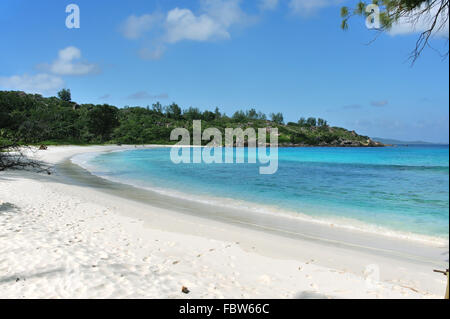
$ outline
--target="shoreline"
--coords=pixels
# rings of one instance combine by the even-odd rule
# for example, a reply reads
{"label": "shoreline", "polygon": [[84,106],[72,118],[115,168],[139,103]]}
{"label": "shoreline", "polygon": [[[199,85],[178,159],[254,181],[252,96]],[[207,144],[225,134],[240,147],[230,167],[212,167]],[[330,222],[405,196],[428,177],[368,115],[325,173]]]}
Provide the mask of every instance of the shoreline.
{"label": "shoreline", "polygon": [[[193,215],[172,203],[165,202],[165,198],[159,198],[164,207],[146,202],[146,195],[133,191],[137,197],[144,196],[140,201],[118,196],[117,192],[124,192],[123,188],[108,182],[101,187],[74,181],[57,173],[55,177],[22,172],[7,172],[0,180],[0,200],[16,206],[18,211],[29,210],[29,214],[17,216],[7,210],[1,212],[0,218],[9,218],[8,223],[0,221],[0,246],[3,251],[29,245],[25,239],[36,235],[35,228],[44,227],[43,221],[53,220],[45,225],[51,232],[38,237],[49,246],[56,245],[67,256],[80,253],[83,259],[94,259],[105,263],[106,273],[94,275],[90,273],[97,267],[76,271],[75,279],[85,283],[87,274],[101,282],[98,289],[77,292],[68,286],[59,292],[45,293],[43,297],[85,296],[90,297],[132,297],[189,298],[193,297],[264,298],[284,298],[305,297],[311,293],[330,298],[440,298],[445,288],[445,280],[432,272],[434,266],[444,266],[449,261],[442,260],[436,264],[368,250],[363,246],[359,249],[353,249],[341,242],[332,244],[318,240],[284,236],[272,230],[263,230]],[[33,279],[28,279],[24,287],[30,282],[37,281],[35,287],[18,289],[15,282],[2,282],[1,278],[14,275],[15,268],[27,268],[26,255],[5,254],[5,259],[0,264],[0,296],[9,298],[16,296],[30,297],[40,293],[36,289],[43,280],[51,281],[46,275]],[[125,146],[68,147],[49,147],[48,151],[37,152],[42,159],[54,165],[65,161],[74,154],[119,149]],[[75,252],[72,243],[67,248],[61,247],[58,240],[50,238],[54,227],[62,231],[69,220],[77,230],[77,237],[90,244],[93,250],[88,253]],[[138,258],[126,258],[127,271],[135,274],[137,278],[128,281],[129,290],[120,292],[120,277],[111,274],[109,259],[125,257],[124,250]],[[373,285],[367,285],[367,265],[378,265],[380,272],[380,281]],[[12,221],[19,217],[26,221],[34,217],[34,231]],[[166,271],[163,283],[155,273],[149,276],[148,266]],[[52,258],[32,251],[39,261],[30,265],[39,266]],[[178,291],[182,284],[192,287],[190,295],[184,295]],[[156,281],[160,284],[146,292],[142,287]],[[71,276],[64,272],[58,279],[64,282]],[[108,233],[109,241],[98,243],[103,237],[102,233]],[[21,231],[13,234],[8,229],[21,226]],[[113,250],[119,253],[107,253],[107,257],[101,257],[104,250]],[[197,210],[198,206],[181,201],[181,203]],[[55,207],[50,214],[46,213],[46,205]],[[125,245],[116,238],[122,236],[127,238]],[[181,273],[176,269],[178,265],[185,265]],[[49,289],[55,288],[55,283],[49,282]],[[101,229],[93,233],[91,227]],[[14,238],[24,235],[27,230],[26,238]],[[86,222],[91,217],[97,221]],[[108,275],[113,277],[108,285]]]}
{"label": "shoreline", "polygon": [[[271,215],[276,218],[295,220],[309,224],[316,224],[323,225],[328,231],[330,227],[337,229],[341,229],[345,232],[351,232],[374,235],[389,238],[416,242],[437,247],[445,247],[449,240],[449,236],[434,236],[397,230],[348,218],[320,218],[311,216],[307,214],[288,210],[263,204],[259,204],[231,198],[212,196],[208,195],[206,200],[202,196],[163,187],[159,188],[140,185],[132,182],[95,174],[90,171],[95,168],[90,166],[85,163],[92,158],[102,153],[111,152],[121,152],[139,150],[139,148],[125,148],[102,152],[93,152],[78,154],[66,159],[66,166],[69,162],[80,167],[89,174],[116,184],[127,185],[161,195],[176,200],[195,202],[231,210],[239,210],[245,214],[256,214]],[[170,145],[164,145],[157,148],[170,148]],[[235,213],[233,217],[238,217]],[[151,149],[156,147],[150,146]]]}
{"label": "shoreline", "polygon": [[[421,261],[438,266],[442,265],[442,253],[446,251],[445,241],[440,242],[391,236],[354,228],[340,227],[327,221],[321,221],[299,218],[295,216],[283,215],[276,215],[269,212],[252,211],[245,208],[239,208],[231,206],[219,206],[215,204],[196,201],[188,198],[162,194],[153,190],[115,181],[95,175],[83,168],[65,161],[59,169],[64,171],[63,175],[70,176],[72,181],[78,181],[115,196],[139,202],[146,205],[181,213],[186,215],[238,226],[246,230],[253,229],[265,232],[269,232],[285,237],[311,241],[316,241],[337,246],[347,246],[355,249],[370,250],[395,257]],[[415,244],[413,253],[408,250],[411,244]],[[355,236],[355,240],[350,239]],[[422,254],[417,253],[421,250]]]}

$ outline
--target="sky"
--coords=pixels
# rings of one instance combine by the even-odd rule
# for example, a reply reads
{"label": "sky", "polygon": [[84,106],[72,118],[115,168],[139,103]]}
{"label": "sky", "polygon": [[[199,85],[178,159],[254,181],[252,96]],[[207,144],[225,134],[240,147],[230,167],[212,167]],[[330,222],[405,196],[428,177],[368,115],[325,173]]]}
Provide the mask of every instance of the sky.
{"label": "sky", "polygon": [[[423,26],[421,21],[414,27],[406,21],[399,22],[390,33],[380,34],[367,28],[363,18],[352,18],[347,31],[340,30],[340,6],[354,6],[355,1],[335,0],[70,0],[1,0],[0,5],[0,90],[20,90],[52,97],[60,88],[70,88],[73,100],[79,103],[109,104],[117,106],[147,106],[159,101],[164,105],[175,102],[183,108],[193,107],[212,110],[217,106],[229,116],[237,110],[254,108],[265,113],[282,112],[286,122],[309,116],[325,118],[332,126],[341,126],[372,137],[377,137],[449,143],[449,62],[436,51],[445,53],[448,49],[448,28],[434,35],[431,43],[434,49],[427,48],[413,67],[408,59]],[[80,13],[79,28],[68,28],[66,8],[69,4],[77,4]],[[69,27],[75,21],[70,16]]]}

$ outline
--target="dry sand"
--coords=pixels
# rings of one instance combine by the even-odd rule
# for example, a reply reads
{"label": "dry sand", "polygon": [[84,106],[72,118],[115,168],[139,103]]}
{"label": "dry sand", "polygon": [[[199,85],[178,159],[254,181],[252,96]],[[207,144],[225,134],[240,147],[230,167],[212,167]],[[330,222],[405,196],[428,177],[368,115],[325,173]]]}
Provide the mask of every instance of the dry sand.
{"label": "dry sand", "polygon": [[[131,200],[79,183],[73,183],[58,172],[50,176],[28,172],[11,171],[0,173],[0,298],[442,298],[446,283],[445,277],[432,272],[433,268],[448,267],[448,245],[439,248],[443,255],[441,259],[431,261],[407,258],[352,247],[290,237],[267,231],[249,228],[159,207],[148,203]],[[59,163],[76,154],[129,148],[113,146],[96,146],[88,147],[64,146],[36,152],[35,156],[53,165]],[[181,293],[181,286],[189,287],[189,294]],[[414,248],[416,243],[406,243]],[[427,250],[422,243],[420,249]]]}

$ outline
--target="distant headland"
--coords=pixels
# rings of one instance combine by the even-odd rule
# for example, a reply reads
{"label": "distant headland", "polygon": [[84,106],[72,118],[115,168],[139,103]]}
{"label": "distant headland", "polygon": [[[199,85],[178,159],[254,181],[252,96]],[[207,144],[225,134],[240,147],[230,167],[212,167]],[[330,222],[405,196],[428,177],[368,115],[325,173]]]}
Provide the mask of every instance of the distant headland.
{"label": "distant headland", "polygon": [[431,145],[429,146],[436,145],[448,145],[448,143],[438,143],[423,141],[405,141],[394,139],[387,138],[373,137],[373,141],[374,140],[378,141],[384,144],[395,145],[399,145],[403,146],[408,145]]}

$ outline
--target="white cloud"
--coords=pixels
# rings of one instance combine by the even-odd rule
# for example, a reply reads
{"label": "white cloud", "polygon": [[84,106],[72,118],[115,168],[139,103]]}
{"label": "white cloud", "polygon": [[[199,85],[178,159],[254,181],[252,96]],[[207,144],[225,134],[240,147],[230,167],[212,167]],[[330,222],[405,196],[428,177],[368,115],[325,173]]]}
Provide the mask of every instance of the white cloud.
{"label": "white cloud", "polygon": [[98,71],[99,69],[97,65],[78,61],[82,57],[81,52],[77,47],[70,46],[64,49],[63,49],[58,52],[58,58],[50,64],[41,64],[36,67],[43,72],[32,75],[28,74],[8,76],[0,76],[0,87],[11,90],[18,90],[35,93],[40,93],[42,94],[51,92],[64,86],[64,81],[60,76],[69,75],[87,75]]}
{"label": "white cloud", "polygon": [[58,58],[51,64],[43,64],[38,67],[54,74],[59,75],[85,75],[97,72],[99,69],[95,64],[91,64],[79,61],[80,62],[74,61],[81,59],[81,52],[78,48],[71,46],[67,47],[67,48],[60,50],[58,54]]}
{"label": "white cloud", "polygon": [[246,24],[250,20],[254,19],[243,12],[240,6],[241,0],[202,0],[202,8],[205,13],[210,17],[215,20],[222,25],[227,28],[237,24]]}
{"label": "white cloud", "polygon": [[166,29],[167,27],[166,40],[169,43],[175,43],[182,40],[205,41],[216,38],[229,38],[230,36],[225,25],[205,14],[196,17],[189,9],[183,9],[175,8],[168,13],[166,21]]}
{"label": "white cloud", "polygon": [[160,59],[163,55],[166,49],[165,46],[161,45],[158,45],[157,47],[153,49],[147,48],[143,48],[138,51],[138,54],[142,59],[147,60],[156,60]]}
{"label": "white cloud", "polygon": [[331,6],[334,6],[339,4],[343,1],[341,0],[290,0],[289,5],[289,6],[293,12],[293,13],[298,14],[303,16],[307,16],[315,13],[321,9]]}
{"label": "white cloud", "polygon": [[147,14],[140,17],[132,16],[128,17],[122,27],[122,34],[129,39],[139,39],[147,32],[153,29],[160,32],[153,49],[146,47],[139,51],[139,57],[146,59],[157,59],[161,57],[165,51],[167,44],[174,44],[181,41],[196,41],[200,42],[231,38],[230,30],[233,26],[247,24],[253,20],[253,18],[245,14],[240,7],[241,0],[201,0],[199,13],[195,13],[189,9],[177,7],[167,12],[162,19],[162,14]]}
{"label": "white cloud", "polygon": [[120,30],[124,37],[131,39],[136,39],[141,38],[144,34],[150,30],[156,25],[162,21],[163,17],[160,13],[155,13],[153,14],[146,14],[139,16],[132,15],[127,18],[120,28]]}
{"label": "white cloud", "polygon": [[[438,4],[433,6],[427,13],[421,15],[419,19],[414,19],[414,13],[408,17],[403,17],[396,23],[392,27],[389,31],[390,35],[396,35],[409,34],[419,32],[423,32],[427,30],[431,25],[434,18],[438,11],[438,5],[440,5],[440,1],[438,1]],[[443,28],[434,30],[433,35],[449,38],[449,31],[448,10],[443,10],[437,20],[437,27],[442,26],[443,19],[447,19],[445,24]],[[423,6],[420,10],[423,10]]]}
{"label": "white cloud", "polygon": [[165,25],[166,33],[164,38],[167,43],[174,43],[184,40],[201,41],[206,41],[218,39],[230,39],[229,27],[243,23],[249,18],[241,9],[239,0],[203,0],[201,3],[202,13],[196,16],[191,10],[176,8],[168,12]]}
{"label": "white cloud", "polygon": [[0,77],[0,87],[10,90],[18,90],[27,92],[32,93],[39,93],[41,94],[50,92],[63,87],[64,83],[63,79],[57,76],[52,75],[44,73],[39,73],[41,74],[31,75],[26,74],[22,75],[15,75],[8,77]]}
{"label": "white cloud", "polygon": [[278,5],[279,0],[260,0],[260,4],[259,6],[261,10],[275,10]]}

